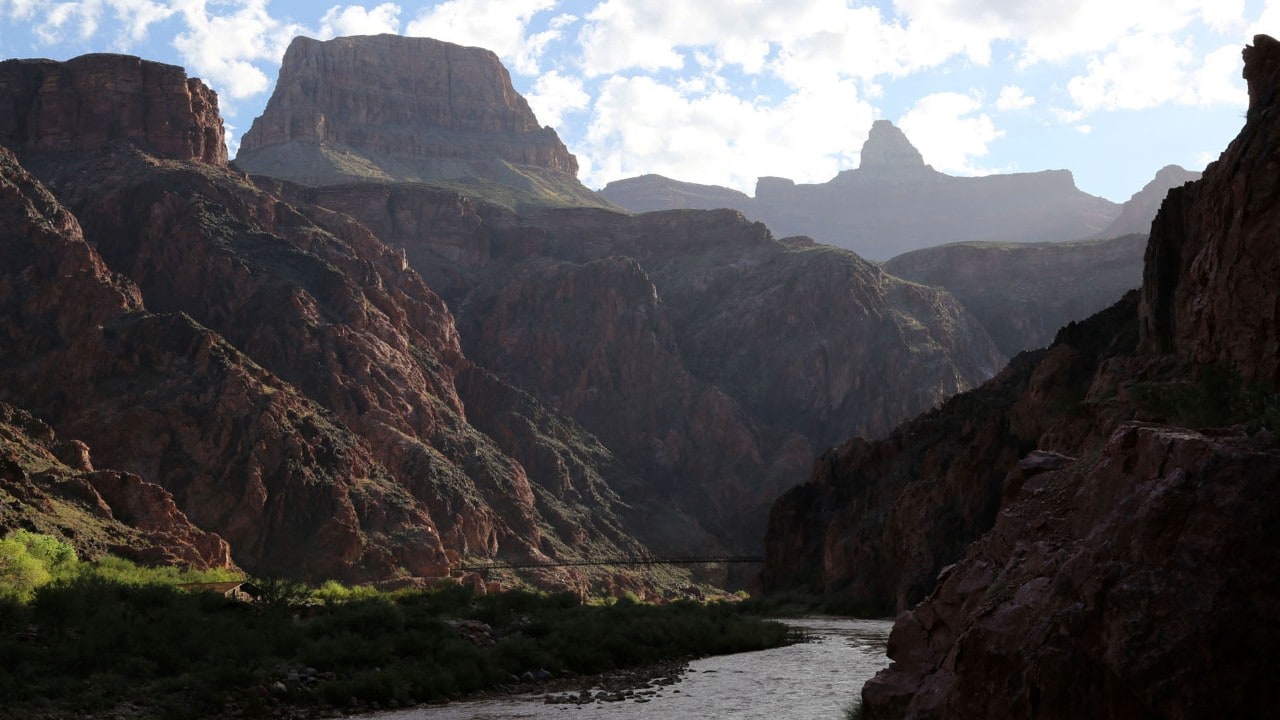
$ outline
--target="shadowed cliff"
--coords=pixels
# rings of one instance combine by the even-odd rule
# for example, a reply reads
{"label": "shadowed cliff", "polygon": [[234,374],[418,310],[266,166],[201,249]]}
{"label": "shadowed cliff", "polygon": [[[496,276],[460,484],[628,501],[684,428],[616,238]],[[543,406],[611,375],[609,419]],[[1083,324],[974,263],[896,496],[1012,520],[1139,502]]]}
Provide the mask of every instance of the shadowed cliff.
{"label": "shadowed cliff", "polygon": [[1280,134],[1274,106],[1280,84],[1280,42],[1258,35],[1243,54],[1251,104],[1244,129],[1199,181],[1171,190],[1152,226],[1141,290],[1086,321],[1067,326],[1046,351],[1020,356],[993,381],[900,428],[883,444],[849,443],[820,462],[811,482],[784,497],[772,514],[765,579],[773,589],[809,584],[872,605],[901,610],[888,646],[894,663],[864,687],[866,718],[1179,718],[1264,716],[1280,700],[1268,672],[1280,640],[1279,588],[1271,571],[1280,559],[1279,450],[1276,441],[1280,357],[1276,319],[1276,139]]}

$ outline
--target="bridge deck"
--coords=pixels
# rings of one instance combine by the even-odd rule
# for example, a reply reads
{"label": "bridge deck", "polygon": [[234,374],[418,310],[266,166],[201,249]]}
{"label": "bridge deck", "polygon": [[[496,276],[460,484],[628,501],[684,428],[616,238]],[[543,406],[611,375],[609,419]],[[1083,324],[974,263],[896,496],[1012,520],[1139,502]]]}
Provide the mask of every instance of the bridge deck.
{"label": "bridge deck", "polygon": [[647,557],[565,561],[557,562],[529,562],[495,563],[483,565],[461,565],[454,569],[471,572],[486,570],[507,569],[552,568],[557,567],[588,567],[642,565],[685,565],[719,563],[762,563],[764,558],[757,556],[705,556],[697,557],[662,558]]}

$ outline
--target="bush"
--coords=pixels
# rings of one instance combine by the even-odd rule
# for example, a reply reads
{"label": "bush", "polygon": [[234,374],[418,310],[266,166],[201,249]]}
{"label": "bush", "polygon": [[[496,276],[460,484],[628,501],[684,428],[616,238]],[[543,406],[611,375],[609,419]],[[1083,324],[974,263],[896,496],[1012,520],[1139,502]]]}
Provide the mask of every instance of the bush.
{"label": "bush", "polygon": [[0,540],[0,599],[13,599],[21,601],[29,600],[36,589],[50,581],[52,577],[45,566],[38,557],[32,555],[26,545],[18,539],[10,537]]}

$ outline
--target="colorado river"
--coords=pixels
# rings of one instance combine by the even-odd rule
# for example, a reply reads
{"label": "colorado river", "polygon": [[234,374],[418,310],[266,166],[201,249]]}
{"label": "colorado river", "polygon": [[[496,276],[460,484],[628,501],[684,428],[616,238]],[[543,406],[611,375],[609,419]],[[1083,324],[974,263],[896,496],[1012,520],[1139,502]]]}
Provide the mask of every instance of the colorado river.
{"label": "colorado river", "polygon": [[693,720],[750,719],[839,720],[866,680],[889,663],[884,651],[892,621],[825,618],[787,620],[815,636],[814,641],[766,651],[693,660],[681,683],[655,688],[640,701],[592,702],[585,704],[546,704],[543,694],[491,699],[378,714],[379,720],[496,720],[568,718],[575,720],[618,720],[666,718]]}

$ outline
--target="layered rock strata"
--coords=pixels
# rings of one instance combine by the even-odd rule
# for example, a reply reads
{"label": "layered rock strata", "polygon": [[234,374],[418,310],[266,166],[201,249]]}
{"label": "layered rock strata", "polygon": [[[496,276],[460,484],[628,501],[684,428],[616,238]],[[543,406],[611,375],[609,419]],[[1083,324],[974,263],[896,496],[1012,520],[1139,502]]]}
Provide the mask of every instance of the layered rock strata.
{"label": "layered rock strata", "polygon": [[159,155],[225,166],[227,159],[224,131],[215,93],[197,79],[187,77],[184,69],[123,55],[90,54],[62,63],[45,60],[17,60],[0,63],[0,95],[6,99],[6,111],[0,114],[0,145],[19,151],[93,152],[115,143],[128,143]]}
{"label": "layered rock strata", "polygon": [[233,569],[229,545],[218,535],[200,530],[177,507],[168,491],[131,473],[94,468],[89,449],[82,441],[60,439],[48,426],[25,411],[0,402],[0,528],[25,530],[62,537],[73,545],[82,559],[93,559],[109,553],[152,564],[182,564],[197,569]]}
{"label": "layered rock strata", "polygon": [[[634,217],[594,210],[559,210],[521,216],[424,188],[404,187],[389,194],[380,186],[346,186],[342,190],[293,188],[293,196],[354,214],[404,252],[409,263],[442,277],[458,316],[466,353],[497,374],[571,416],[698,517],[705,519],[742,552],[750,552],[763,528],[764,506],[817,451],[850,431],[873,435],[988,376],[1002,359],[977,323],[946,293],[898,280],[848,252],[810,244],[776,242],[765,228],[731,212],[667,212]],[[762,346],[760,336],[778,339]]]}
{"label": "layered rock strata", "polygon": [[579,164],[550,127],[540,126],[524,98],[513,87],[507,71],[492,51],[424,38],[382,35],[346,37],[323,42],[299,36],[287,48],[276,87],[263,113],[243,136],[235,161],[242,170],[317,186],[360,181],[421,182],[451,181],[453,188],[518,204],[606,204],[575,180]]}
{"label": "layered rock strata", "polygon": [[[444,575],[461,557],[537,559],[595,553],[635,556],[642,548],[618,517],[626,506],[614,491],[603,492],[593,456],[570,457],[582,432],[525,429],[536,478],[469,421],[456,384],[477,371],[462,353],[451,313],[404,260],[353,219],[314,207],[305,215],[218,164],[195,161],[183,150],[172,155],[139,131],[85,153],[34,145],[20,149],[25,170],[12,154],[4,154],[6,232],[0,238],[0,325],[7,335],[0,349],[0,397],[28,408],[64,433],[87,441],[101,462],[162,486],[196,526],[226,538],[236,562],[250,571],[353,581]],[[491,380],[477,397],[507,397],[506,405],[482,413],[491,432],[500,434],[539,407],[530,397],[516,404],[517,391]],[[547,572],[548,584],[586,589],[580,572]],[[55,79],[84,67],[43,65]]]}

